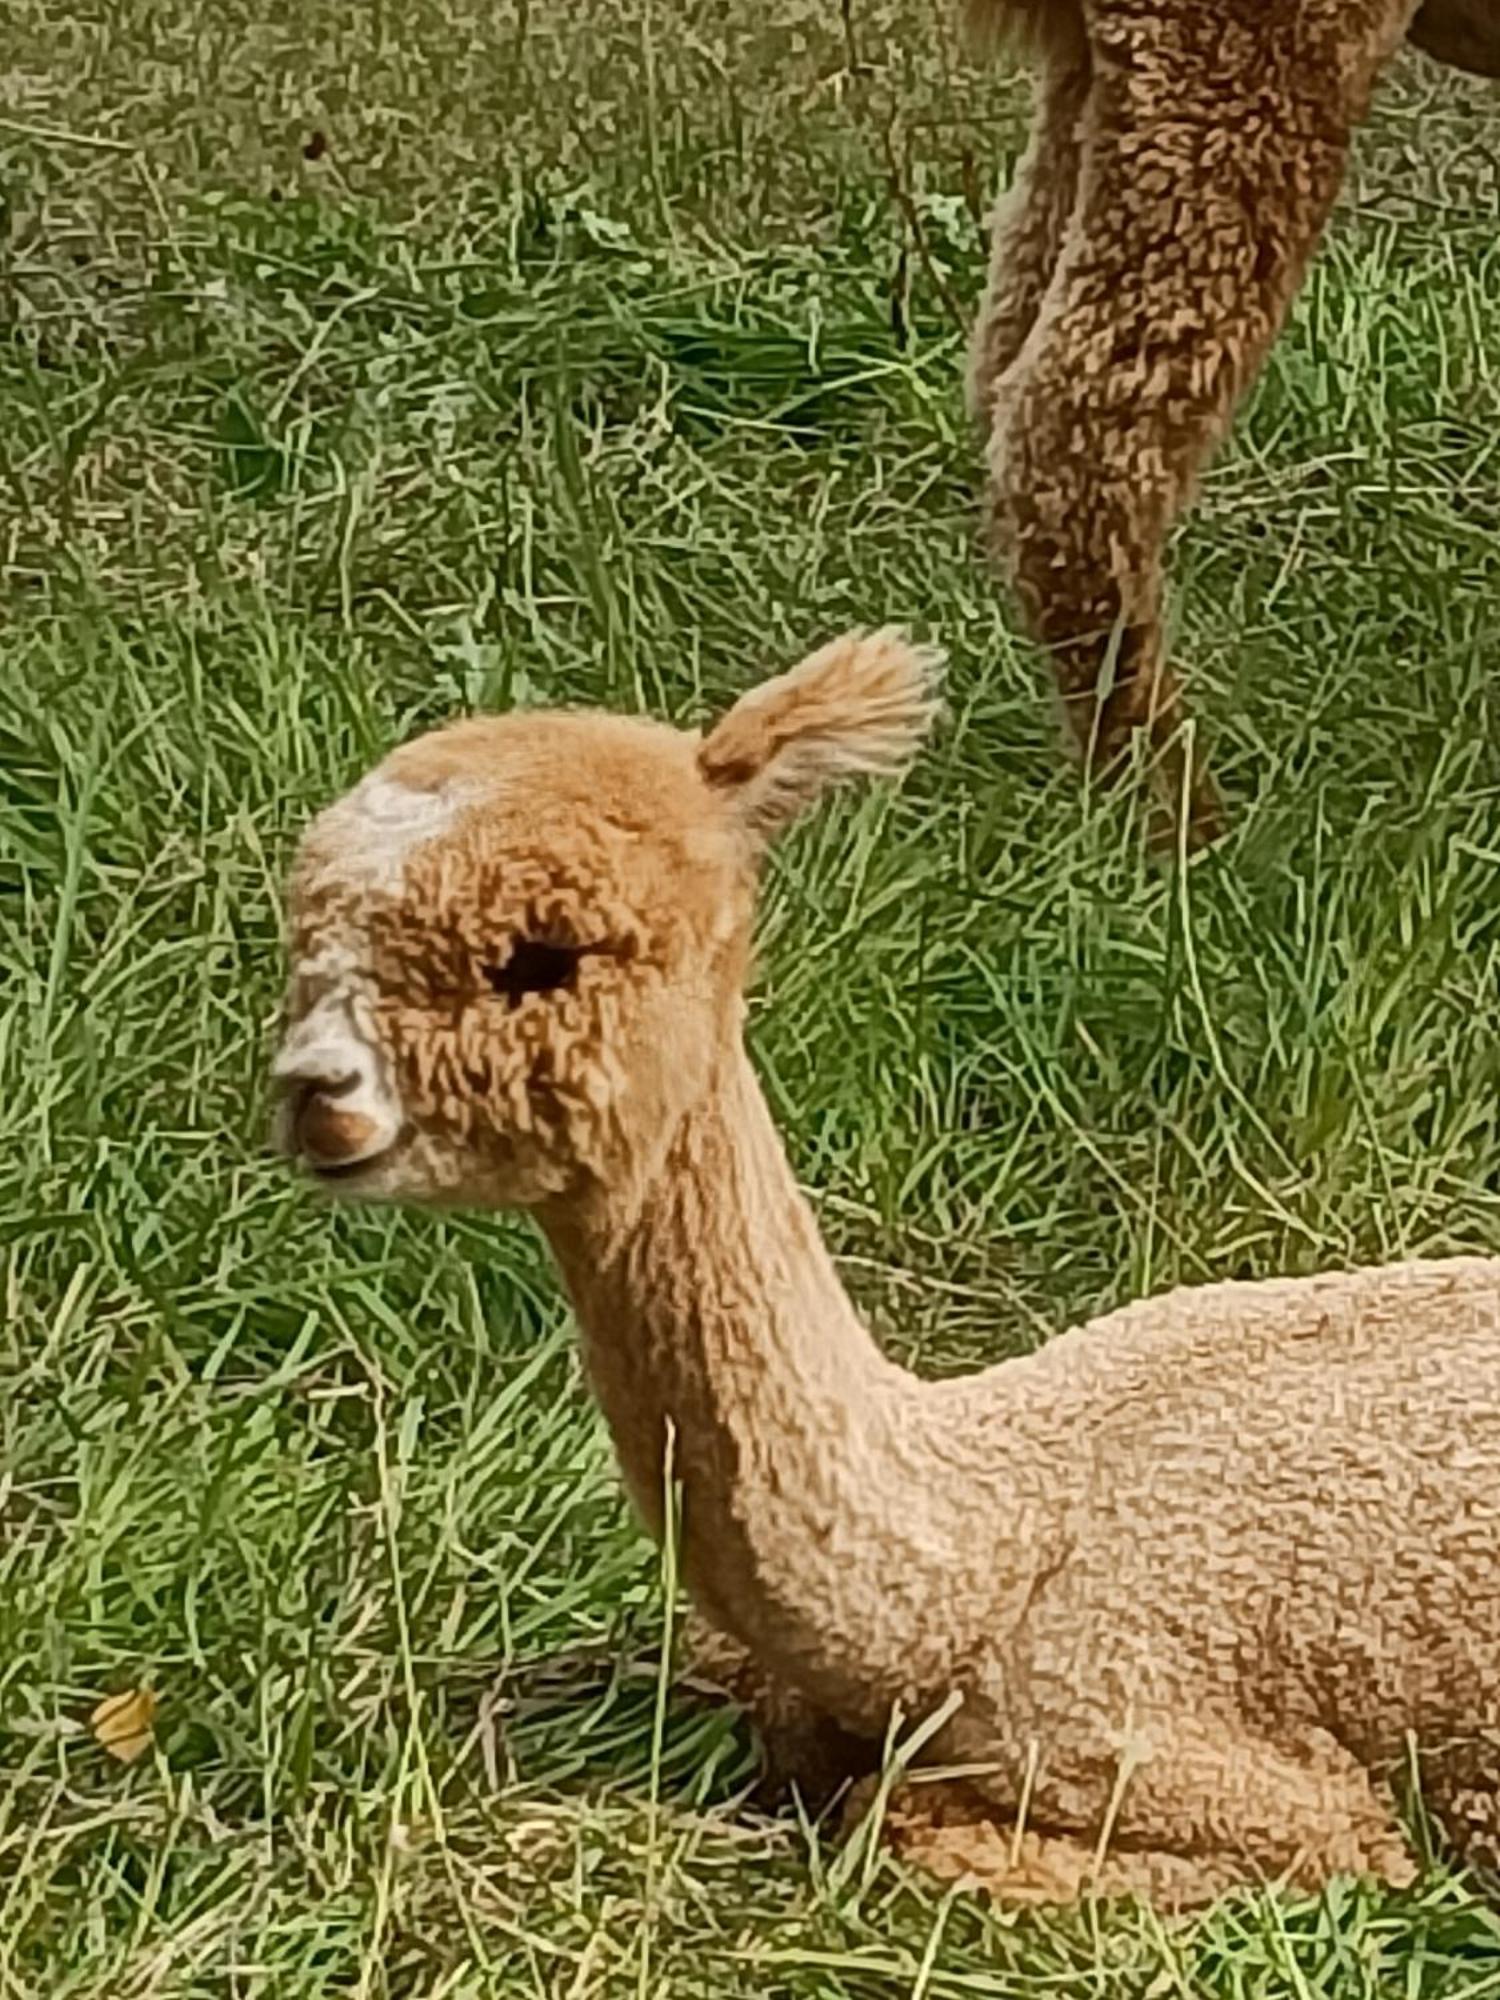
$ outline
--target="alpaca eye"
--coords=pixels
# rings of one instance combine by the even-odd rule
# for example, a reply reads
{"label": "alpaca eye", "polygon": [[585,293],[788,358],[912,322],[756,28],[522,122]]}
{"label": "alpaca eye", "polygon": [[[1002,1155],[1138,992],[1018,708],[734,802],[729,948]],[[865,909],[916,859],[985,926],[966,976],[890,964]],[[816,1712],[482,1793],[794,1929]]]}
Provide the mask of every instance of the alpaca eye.
{"label": "alpaca eye", "polygon": [[527,994],[552,992],[571,986],[584,948],[552,943],[544,940],[521,939],[503,964],[487,964],[482,970],[492,990],[514,1006]]}

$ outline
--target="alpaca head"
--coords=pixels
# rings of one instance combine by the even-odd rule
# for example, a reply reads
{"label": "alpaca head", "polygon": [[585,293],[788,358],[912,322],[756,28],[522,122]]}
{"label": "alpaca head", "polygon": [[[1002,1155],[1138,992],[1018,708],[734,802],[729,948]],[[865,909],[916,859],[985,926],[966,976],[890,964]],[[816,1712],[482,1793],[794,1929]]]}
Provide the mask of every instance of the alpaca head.
{"label": "alpaca head", "polygon": [[738,1031],[758,859],[780,829],[840,778],[899,771],[934,714],[935,657],[888,631],[844,636],[748,694],[706,734],[591,713],[531,712],[462,721],[399,748],[311,825],[297,857],[289,897],[291,973],[277,1073],[282,1144],[321,1179],[359,1197],[533,1207],[650,1171],[680,1117],[711,1080],[717,1054]]}

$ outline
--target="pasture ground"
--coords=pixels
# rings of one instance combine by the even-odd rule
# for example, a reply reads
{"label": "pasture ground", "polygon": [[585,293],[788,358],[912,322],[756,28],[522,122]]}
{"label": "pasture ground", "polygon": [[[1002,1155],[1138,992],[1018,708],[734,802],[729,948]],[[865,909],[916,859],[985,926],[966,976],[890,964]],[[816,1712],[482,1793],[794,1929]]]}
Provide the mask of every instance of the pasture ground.
{"label": "pasture ground", "polygon": [[[627,1520],[548,1270],[527,1228],[500,1220],[328,1214],[266,1154],[264,1063],[279,989],[278,881],[304,817],[398,737],[468,704],[590,700],[696,718],[847,623],[903,619],[950,646],[952,722],[902,794],[840,806],[798,836],[773,869],[752,1033],[791,1147],[856,1291],[892,1346],[931,1371],[992,1359],[1149,1286],[1500,1243],[1500,98],[1410,59],[1390,81],[1326,251],[1175,555],[1181,652],[1235,817],[1228,844],[1177,878],[1144,860],[1127,810],[1086,798],[1060,761],[1040,676],[975,552],[977,451],[960,409],[961,328],[983,268],[976,207],[1021,145],[1024,86],[963,60],[944,3],[772,1],[624,0],[586,11],[507,0],[10,1],[0,67],[0,546],[5,604],[0,813],[0,2000],[585,2000],[618,1995],[806,2000],[1500,1995],[1500,1924],[1439,1871],[1410,1896],[1243,1901],[1183,1930],[1134,1910],[1004,1918],[737,1807],[750,1753],[731,1717],[657,1699],[663,1612],[657,1560]],[[161,1697],[154,1751],[127,1769],[87,1732],[99,1696],[146,1684]]]}

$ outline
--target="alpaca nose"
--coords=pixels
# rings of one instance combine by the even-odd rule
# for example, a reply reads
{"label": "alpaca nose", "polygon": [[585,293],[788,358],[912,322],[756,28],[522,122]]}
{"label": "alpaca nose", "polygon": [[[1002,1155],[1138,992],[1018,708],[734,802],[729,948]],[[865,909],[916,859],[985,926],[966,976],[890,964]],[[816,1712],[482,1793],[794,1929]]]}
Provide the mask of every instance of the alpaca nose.
{"label": "alpaca nose", "polygon": [[383,1149],[380,1122],[347,1100],[359,1081],[354,1076],[329,1080],[304,1080],[292,1085],[290,1096],[290,1132],[296,1150],[314,1169],[335,1169],[356,1165]]}
{"label": "alpaca nose", "polygon": [[384,1074],[376,1051],[352,1029],[344,1008],[330,1006],[308,1013],[287,1032],[272,1070],[280,1094],[275,1131],[280,1149],[321,1174],[334,1175],[371,1162],[397,1144],[403,1122],[400,1105]]}

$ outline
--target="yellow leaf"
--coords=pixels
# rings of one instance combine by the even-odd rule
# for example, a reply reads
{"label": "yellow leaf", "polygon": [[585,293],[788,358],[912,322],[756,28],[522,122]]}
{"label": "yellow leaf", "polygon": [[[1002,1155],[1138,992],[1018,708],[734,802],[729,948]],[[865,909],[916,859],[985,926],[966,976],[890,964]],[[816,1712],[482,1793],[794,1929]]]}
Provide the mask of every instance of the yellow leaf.
{"label": "yellow leaf", "polygon": [[104,1697],[92,1711],[90,1722],[94,1738],[108,1753],[127,1764],[135,1761],[150,1747],[158,1700],[151,1690],[142,1688]]}

